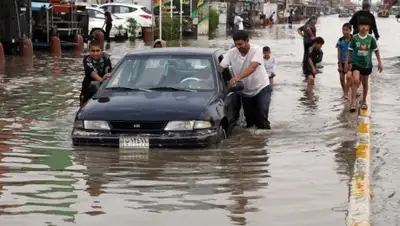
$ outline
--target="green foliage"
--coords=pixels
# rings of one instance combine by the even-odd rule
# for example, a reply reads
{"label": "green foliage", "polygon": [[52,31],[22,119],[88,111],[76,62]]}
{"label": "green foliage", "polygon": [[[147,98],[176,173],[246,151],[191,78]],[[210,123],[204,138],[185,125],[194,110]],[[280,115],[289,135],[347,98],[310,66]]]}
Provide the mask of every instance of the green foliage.
{"label": "green foliage", "polygon": [[[178,40],[180,37],[180,18],[177,16],[172,16],[174,17],[168,16],[162,18],[162,39],[167,41],[174,40]],[[188,27],[188,23],[187,21],[183,19],[182,28],[183,31],[187,29]]]}
{"label": "green foliage", "polygon": [[127,29],[129,38],[132,42],[133,41],[137,38],[136,37],[137,23],[135,19],[133,18],[129,18],[127,21],[128,25],[127,23]]}
{"label": "green foliage", "polygon": [[213,8],[210,7],[209,12],[209,34],[211,34],[215,33],[218,27],[219,23],[219,14],[217,10]]}

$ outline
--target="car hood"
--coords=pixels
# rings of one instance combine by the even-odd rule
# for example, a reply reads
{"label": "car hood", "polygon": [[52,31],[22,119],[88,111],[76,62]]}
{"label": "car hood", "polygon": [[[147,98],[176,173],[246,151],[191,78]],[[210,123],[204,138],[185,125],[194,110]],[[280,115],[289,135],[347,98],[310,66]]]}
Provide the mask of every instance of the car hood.
{"label": "car hood", "polygon": [[110,97],[108,102],[102,103],[97,100],[90,100],[86,106],[82,110],[80,114],[80,119],[89,120],[122,121],[159,121],[182,120],[188,120],[199,119],[205,108],[215,95],[215,92],[130,92],[122,93],[115,93]]}

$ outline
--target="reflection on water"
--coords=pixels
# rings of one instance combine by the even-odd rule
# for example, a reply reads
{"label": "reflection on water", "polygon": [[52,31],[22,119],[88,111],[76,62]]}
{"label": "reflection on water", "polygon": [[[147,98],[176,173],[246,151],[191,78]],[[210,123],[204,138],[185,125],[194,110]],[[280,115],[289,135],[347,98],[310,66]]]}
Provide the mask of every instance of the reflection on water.
{"label": "reflection on water", "polygon": [[[262,225],[269,221],[274,226],[308,225],[343,225],[344,221],[348,190],[348,183],[353,167],[356,117],[349,115],[340,97],[342,93],[336,71],[336,49],[325,46],[324,73],[317,75],[313,98],[307,98],[304,81],[301,72],[302,41],[296,34],[296,29],[290,29],[285,25],[275,25],[252,33],[252,42],[263,46],[269,45],[277,59],[278,66],[270,113],[273,130],[269,132],[239,128],[219,149],[187,150],[153,150],[143,152],[98,148],[72,148],[70,139],[71,125],[78,106],[78,97],[82,81],[81,58],[66,52],[62,58],[53,58],[44,53],[38,53],[30,63],[19,57],[7,58],[7,66],[0,78],[0,225],[101,225],[142,223],[152,225]],[[386,116],[393,120],[376,128],[381,158],[381,165],[375,174],[381,177],[384,164],[391,165],[383,157],[389,153],[381,142],[388,143],[387,127],[397,131],[393,123],[398,114],[386,112]],[[337,37],[331,33],[332,27],[320,26],[325,23],[336,26],[339,32],[343,21],[335,16],[320,19],[318,30],[328,44],[337,42]],[[125,53],[138,48],[148,48],[139,42],[133,43],[112,43],[109,48],[114,65]],[[233,41],[229,38],[208,41],[172,43],[168,45],[228,47]],[[394,102],[373,104],[373,110],[386,109]],[[390,95],[393,84],[387,83],[386,90],[374,96]]]}

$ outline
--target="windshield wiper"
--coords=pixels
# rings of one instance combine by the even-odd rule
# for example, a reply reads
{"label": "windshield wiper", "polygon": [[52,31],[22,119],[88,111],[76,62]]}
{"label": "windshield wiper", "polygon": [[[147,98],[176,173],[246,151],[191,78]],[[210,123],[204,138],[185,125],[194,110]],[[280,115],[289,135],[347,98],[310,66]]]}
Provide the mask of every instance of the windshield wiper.
{"label": "windshield wiper", "polygon": [[149,88],[149,90],[167,91],[178,91],[193,92],[197,92],[196,90],[190,89],[179,88],[173,87],[152,87],[154,88]]}
{"label": "windshield wiper", "polygon": [[116,87],[108,87],[104,89],[109,90],[117,90],[124,91],[122,90],[127,91],[138,91],[147,92],[151,92],[151,90],[142,88],[136,88],[126,87],[118,86]]}

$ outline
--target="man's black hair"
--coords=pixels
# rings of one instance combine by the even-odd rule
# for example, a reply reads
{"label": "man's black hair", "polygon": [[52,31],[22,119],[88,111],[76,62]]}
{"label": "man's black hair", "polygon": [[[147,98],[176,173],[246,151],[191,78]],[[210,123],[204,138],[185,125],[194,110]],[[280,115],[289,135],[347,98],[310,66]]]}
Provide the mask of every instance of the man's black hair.
{"label": "man's black hair", "polygon": [[315,39],[315,43],[317,43],[323,45],[324,43],[324,39],[322,37],[318,37]]}
{"label": "man's black hair", "polygon": [[265,46],[264,48],[263,46],[263,52],[270,52],[271,51],[269,46]]}
{"label": "man's black hair", "polygon": [[344,27],[342,28],[346,27],[351,30],[350,31],[352,30],[352,25],[349,23],[344,23],[342,27]]}
{"label": "man's black hair", "polygon": [[362,5],[362,9],[365,10],[371,9],[370,8],[370,4],[368,2],[364,2]]}
{"label": "man's black hair", "polygon": [[236,41],[242,40],[243,41],[248,41],[249,39],[248,33],[247,32],[243,30],[241,30],[237,31],[237,32],[233,34],[233,40]]}

